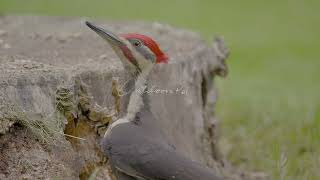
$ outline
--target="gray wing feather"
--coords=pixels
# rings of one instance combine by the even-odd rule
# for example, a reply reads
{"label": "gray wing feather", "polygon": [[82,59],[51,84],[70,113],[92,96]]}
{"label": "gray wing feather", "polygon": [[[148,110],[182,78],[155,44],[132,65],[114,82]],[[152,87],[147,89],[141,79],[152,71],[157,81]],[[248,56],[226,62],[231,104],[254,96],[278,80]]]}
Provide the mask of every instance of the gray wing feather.
{"label": "gray wing feather", "polygon": [[206,167],[183,156],[176,151],[165,148],[158,147],[155,149],[151,148],[148,154],[142,154],[139,156],[131,156],[130,161],[136,163],[132,165],[134,165],[134,169],[142,175],[148,179],[157,180],[168,180],[172,179],[179,180],[218,180],[219,178],[214,174],[213,170]]}
{"label": "gray wing feather", "polygon": [[135,177],[139,179],[156,180],[221,180],[213,171],[213,170],[206,167],[183,156],[179,153],[173,149],[168,146],[164,146],[153,141],[149,139],[143,138],[144,139],[139,139],[145,143],[139,143],[123,146],[118,146],[114,147],[107,153],[113,166],[123,171],[127,174],[131,176]]}

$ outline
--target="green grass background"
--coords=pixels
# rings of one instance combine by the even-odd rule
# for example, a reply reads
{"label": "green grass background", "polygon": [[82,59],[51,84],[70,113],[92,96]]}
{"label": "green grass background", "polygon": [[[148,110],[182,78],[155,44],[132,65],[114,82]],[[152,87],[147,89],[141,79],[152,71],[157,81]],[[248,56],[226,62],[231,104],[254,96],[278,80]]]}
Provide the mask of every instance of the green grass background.
{"label": "green grass background", "polygon": [[274,179],[279,179],[280,173],[281,156],[287,158],[287,163],[281,172],[285,174],[284,179],[289,180],[315,180],[320,179],[320,55],[320,0],[271,0],[267,1],[255,0],[147,0],[34,0],[0,0],[0,14],[35,14],[69,16],[81,16],[98,17],[104,19],[121,19],[157,21],[191,29],[200,33],[206,38],[211,38],[215,34],[223,35],[232,52],[228,62],[230,73],[226,79],[218,80],[220,95],[217,112],[219,117],[222,121],[221,140],[222,149],[232,163],[245,169],[270,173]]}

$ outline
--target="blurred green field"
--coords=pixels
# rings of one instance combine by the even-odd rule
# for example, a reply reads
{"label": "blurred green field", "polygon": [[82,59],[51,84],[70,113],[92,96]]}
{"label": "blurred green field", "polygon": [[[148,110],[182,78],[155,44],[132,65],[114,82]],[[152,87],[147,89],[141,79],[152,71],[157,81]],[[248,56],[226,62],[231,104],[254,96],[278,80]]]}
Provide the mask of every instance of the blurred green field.
{"label": "blurred green field", "polygon": [[[280,174],[284,173],[284,180],[315,180],[320,179],[320,55],[320,1],[312,0],[275,0],[265,1],[245,0],[241,1],[189,0],[138,0],[134,1],[126,0],[109,1],[93,0],[0,0],[0,14],[37,14],[67,16],[82,16],[97,17],[107,19],[138,19],[168,23],[176,26],[188,28],[201,33],[206,38],[211,38],[215,34],[220,34],[224,36],[230,48],[232,53],[228,61],[230,73],[226,79],[218,80],[220,95],[217,112],[222,122],[221,144],[224,152],[232,163],[245,169],[270,173],[276,179],[280,179]],[[281,169],[279,164],[287,157],[286,165]]]}

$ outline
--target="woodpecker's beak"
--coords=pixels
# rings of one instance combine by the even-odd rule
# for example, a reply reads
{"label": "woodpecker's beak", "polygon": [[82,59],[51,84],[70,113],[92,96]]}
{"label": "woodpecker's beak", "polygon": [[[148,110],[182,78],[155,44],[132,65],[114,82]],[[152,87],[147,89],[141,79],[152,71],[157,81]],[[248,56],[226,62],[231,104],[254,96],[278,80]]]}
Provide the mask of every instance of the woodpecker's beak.
{"label": "woodpecker's beak", "polygon": [[86,25],[94,31],[101,37],[107,41],[112,45],[116,46],[121,47],[125,45],[126,45],[118,36],[109,31],[102,28],[98,27],[87,21],[86,20]]}

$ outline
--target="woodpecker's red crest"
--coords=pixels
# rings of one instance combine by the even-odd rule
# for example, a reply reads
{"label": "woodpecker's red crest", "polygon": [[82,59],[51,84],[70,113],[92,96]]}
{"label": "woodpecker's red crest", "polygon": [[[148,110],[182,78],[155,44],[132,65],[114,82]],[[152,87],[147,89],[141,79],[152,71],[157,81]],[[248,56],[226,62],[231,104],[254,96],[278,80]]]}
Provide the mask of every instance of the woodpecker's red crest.
{"label": "woodpecker's red crest", "polygon": [[129,34],[125,34],[119,35],[122,37],[128,40],[134,38],[134,39],[138,39],[143,42],[145,46],[146,46],[153,52],[156,57],[156,63],[167,63],[168,61],[168,56],[162,51],[157,43],[151,38],[145,35],[134,33],[127,33]]}

